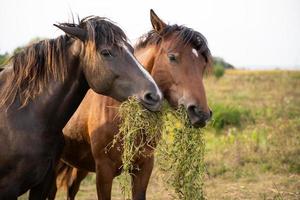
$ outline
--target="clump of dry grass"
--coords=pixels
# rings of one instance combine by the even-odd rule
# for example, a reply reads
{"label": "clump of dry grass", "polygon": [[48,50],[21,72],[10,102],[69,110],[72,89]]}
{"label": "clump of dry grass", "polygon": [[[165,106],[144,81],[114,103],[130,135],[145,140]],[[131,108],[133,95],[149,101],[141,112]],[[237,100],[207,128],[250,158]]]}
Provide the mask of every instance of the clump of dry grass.
{"label": "clump of dry grass", "polygon": [[192,200],[190,199],[197,200],[205,199],[203,189],[204,161],[204,153],[205,145],[203,135],[200,129],[193,128],[190,123],[185,109],[182,107],[175,111],[168,110],[167,115],[165,115],[163,136],[158,147],[157,156],[157,161],[159,164],[159,168],[165,173],[167,184],[174,188],[176,195],[175,199]]}
{"label": "clump of dry grass", "polygon": [[122,121],[120,127],[120,131],[116,136],[115,141],[121,140],[123,144],[123,152],[122,156],[123,166],[123,178],[120,179],[123,190],[124,197],[127,199],[131,197],[131,182],[130,172],[134,170],[133,161],[138,156],[143,155],[143,145],[155,146],[161,137],[161,132],[163,137],[158,146],[157,156],[160,169],[164,171],[166,183],[174,188],[177,197],[173,198],[188,200],[193,199],[193,200],[204,199],[203,188],[203,180],[204,164],[203,160],[204,154],[204,141],[200,130],[192,127],[190,123],[185,109],[181,108],[175,111],[170,106],[165,103],[161,112],[150,112],[141,106],[136,99],[130,99],[119,107],[119,114]]}
{"label": "clump of dry grass", "polygon": [[138,156],[143,156],[143,153],[145,145],[149,146],[154,148],[155,144],[158,142],[163,125],[162,112],[151,112],[144,108],[140,104],[136,98],[130,98],[129,100],[121,104],[119,108],[119,116],[122,122],[119,128],[119,133],[115,137],[113,144],[114,145],[117,141],[121,141],[123,145],[122,162],[123,160],[123,176],[120,181],[124,196],[127,199],[131,197],[131,179],[130,174],[134,169],[133,163],[135,158]]}

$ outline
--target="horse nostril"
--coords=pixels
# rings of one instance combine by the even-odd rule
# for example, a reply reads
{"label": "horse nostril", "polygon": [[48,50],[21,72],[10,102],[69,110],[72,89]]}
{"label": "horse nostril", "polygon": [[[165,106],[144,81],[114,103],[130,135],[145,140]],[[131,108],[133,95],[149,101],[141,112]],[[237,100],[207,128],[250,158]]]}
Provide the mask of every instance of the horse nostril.
{"label": "horse nostril", "polygon": [[209,109],[210,115],[210,119],[213,115],[213,114],[212,110]]}
{"label": "horse nostril", "polygon": [[194,105],[190,105],[192,106],[188,106],[188,112],[190,112],[190,113],[199,117],[203,115],[202,114],[203,112],[196,106]]}
{"label": "horse nostril", "polygon": [[159,93],[145,92],[142,96],[142,98],[140,98],[141,103],[147,108],[152,111],[156,111],[160,110],[162,101],[162,98]]}
{"label": "horse nostril", "polygon": [[162,101],[161,102],[162,98],[158,93],[146,92],[145,92],[140,100],[143,106],[144,106],[151,111],[156,111],[160,110],[161,105]]}
{"label": "horse nostril", "polygon": [[202,110],[198,107],[194,105],[189,105],[187,109],[188,115],[190,120],[193,125],[193,126],[198,127],[204,127],[207,121],[208,120],[209,120],[212,114],[211,110],[209,113],[208,113],[201,111]]}
{"label": "horse nostril", "polygon": [[149,92],[146,92],[144,95],[144,100],[147,102],[145,103],[154,104],[158,102],[159,102],[160,98],[159,95]]}

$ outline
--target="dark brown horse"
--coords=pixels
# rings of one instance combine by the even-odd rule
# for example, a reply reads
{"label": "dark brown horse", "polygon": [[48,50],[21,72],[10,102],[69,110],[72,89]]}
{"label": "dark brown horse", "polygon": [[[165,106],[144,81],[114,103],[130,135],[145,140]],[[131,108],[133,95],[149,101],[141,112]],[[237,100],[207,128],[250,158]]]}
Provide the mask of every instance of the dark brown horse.
{"label": "dark brown horse", "polygon": [[120,101],[126,100],[129,96],[136,95],[146,107],[155,111],[159,106],[162,98],[161,93],[151,76],[141,66],[132,54],[133,48],[128,44],[124,32],[117,26],[106,19],[98,17],[89,17],[80,21],[78,25],[67,23],[55,25],[67,34],[51,40],[45,40],[29,46],[12,58],[10,64],[0,74],[0,188],[0,200],[13,200],[30,189],[29,199],[46,199],[54,180],[54,169],[63,147],[63,137],[62,130],[81,102],[89,88],[100,94],[108,95]]}
{"label": "dark brown horse", "polygon": [[[184,26],[172,25],[166,25],[151,9],[151,21],[154,29],[145,35],[137,45],[135,51],[135,55],[139,60],[151,74],[163,93],[168,102],[175,107],[181,104],[185,106],[192,124],[197,127],[203,127],[212,114],[208,106],[202,79],[205,69],[211,65],[211,55],[204,37],[198,32]],[[122,165],[120,147],[123,146],[119,143],[107,152],[106,148],[112,141],[115,135],[118,131],[119,121],[116,117],[117,113],[116,107],[120,105],[120,103],[110,98],[99,95],[90,90],[87,94],[76,112],[63,130],[66,142],[66,146],[64,150],[62,158],[63,162],[60,163],[57,170],[60,175],[64,176],[68,183],[68,199],[74,199],[79,188],[80,182],[86,176],[88,172],[96,172],[96,179],[98,199],[103,200],[107,200],[111,199],[111,190],[113,178],[120,174]],[[135,168],[132,178],[133,182],[132,186],[133,200],[142,200],[146,199],[146,190],[153,166],[153,148],[148,146],[144,146],[145,152],[148,156],[143,156],[136,159],[134,164]],[[54,198],[54,192],[51,198]]]}

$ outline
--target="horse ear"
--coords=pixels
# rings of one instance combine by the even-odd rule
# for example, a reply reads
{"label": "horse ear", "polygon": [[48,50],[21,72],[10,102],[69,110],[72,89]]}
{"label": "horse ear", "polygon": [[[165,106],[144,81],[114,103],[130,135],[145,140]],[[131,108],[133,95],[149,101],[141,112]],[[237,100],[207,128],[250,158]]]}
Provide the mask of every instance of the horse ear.
{"label": "horse ear", "polygon": [[87,34],[85,30],[79,27],[75,27],[75,26],[73,27],[61,24],[57,25],[58,24],[52,24],[63,31],[67,34],[71,36],[72,37],[74,37],[79,39],[84,42],[87,38]]}
{"label": "horse ear", "polygon": [[162,30],[167,26],[166,23],[165,23],[157,16],[155,12],[151,9],[150,12],[150,18],[153,28],[156,32],[161,33]]}

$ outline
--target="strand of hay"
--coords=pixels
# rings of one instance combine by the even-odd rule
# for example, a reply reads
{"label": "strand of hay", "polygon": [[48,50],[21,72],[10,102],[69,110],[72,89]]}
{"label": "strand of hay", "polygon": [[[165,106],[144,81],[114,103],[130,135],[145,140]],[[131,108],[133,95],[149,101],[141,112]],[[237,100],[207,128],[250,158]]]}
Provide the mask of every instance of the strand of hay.
{"label": "strand of hay", "polygon": [[119,179],[124,197],[124,199],[131,199],[131,179],[130,174],[134,169],[133,162],[136,157],[143,155],[143,145],[153,146],[159,141],[157,152],[157,160],[159,167],[164,173],[165,179],[170,186],[175,190],[176,195],[175,199],[192,200],[204,199],[203,188],[203,184],[204,164],[203,160],[204,156],[204,139],[199,129],[196,129],[191,126],[185,109],[181,108],[175,111],[165,103],[161,112],[151,112],[141,106],[136,99],[132,98],[120,105],[119,111],[119,115],[122,121],[119,132],[115,137],[113,145],[118,141],[123,142],[123,152],[122,156],[123,166],[123,170],[122,177]]}

